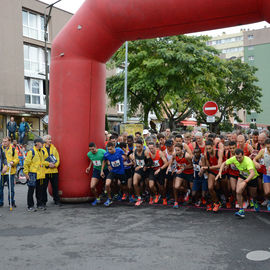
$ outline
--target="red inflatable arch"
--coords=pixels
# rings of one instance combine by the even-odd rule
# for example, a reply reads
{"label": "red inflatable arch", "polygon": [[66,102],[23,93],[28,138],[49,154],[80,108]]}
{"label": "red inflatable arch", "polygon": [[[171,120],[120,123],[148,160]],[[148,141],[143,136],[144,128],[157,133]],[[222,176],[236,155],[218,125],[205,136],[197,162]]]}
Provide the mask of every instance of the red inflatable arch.
{"label": "red inflatable arch", "polygon": [[270,22],[270,0],[153,0],[87,0],[59,34],[53,42],[51,67],[50,118],[49,132],[60,152],[61,160],[60,179],[59,188],[63,200],[67,199],[71,201],[75,199],[86,200],[90,198],[89,183],[89,177],[84,173],[88,163],[86,156],[88,149],[88,142],[95,141],[99,147],[103,147],[104,139],[105,115],[105,81],[106,69],[105,64],[121,45],[125,41],[175,35],[252,23],[265,20]]}

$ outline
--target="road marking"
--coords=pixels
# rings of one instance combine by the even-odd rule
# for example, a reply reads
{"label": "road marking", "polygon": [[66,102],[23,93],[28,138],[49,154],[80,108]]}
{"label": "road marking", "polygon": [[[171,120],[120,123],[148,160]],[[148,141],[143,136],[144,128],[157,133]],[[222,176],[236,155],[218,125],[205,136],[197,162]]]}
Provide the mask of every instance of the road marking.
{"label": "road marking", "polygon": [[258,216],[256,216],[257,218],[263,222],[268,225],[270,225],[270,221],[262,217]]}
{"label": "road marking", "polygon": [[260,250],[256,250],[258,251],[252,251],[247,254],[246,257],[248,260],[257,261],[264,261],[270,259],[270,252],[268,251]]}
{"label": "road marking", "polygon": [[135,228],[138,227],[143,227],[141,226],[148,222],[149,221],[141,221],[139,222],[138,222],[134,224],[132,224],[121,229],[117,230],[117,232],[125,232],[130,231],[130,230]]}

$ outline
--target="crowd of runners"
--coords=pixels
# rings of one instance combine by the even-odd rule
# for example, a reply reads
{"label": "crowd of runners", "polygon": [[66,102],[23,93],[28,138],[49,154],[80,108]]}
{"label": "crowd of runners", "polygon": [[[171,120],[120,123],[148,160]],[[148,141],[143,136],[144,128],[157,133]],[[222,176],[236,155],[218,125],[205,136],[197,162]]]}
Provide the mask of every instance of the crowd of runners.
{"label": "crowd of runners", "polygon": [[[241,217],[245,217],[245,208],[252,208],[256,211],[260,211],[260,207],[265,207],[270,212],[270,141],[268,131],[264,130],[260,133],[256,130],[250,135],[231,133],[220,135],[212,133],[173,133],[168,129],[163,133],[151,134],[146,130],[141,133],[136,131],[135,136],[124,133],[120,135],[115,134],[109,135],[105,133],[106,139],[104,149],[97,149],[95,142],[90,142],[88,156],[90,163],[86,170],[87,174],[91,173],[90,189],[95,198],[91,205],[95,206],[100,203],[105,196],[104,206],[109,206],[115,201],[127,201],[138,207],[144,203],[170,205],[176,209],[183,205],[205,206],[207,211],[218,212],[221,207],[238,209],[235,215]],[[59,154],[52,142],[51,136],[47,135],[42,139],[35,139],[33,148],[27,152],[25,148],[20,148],[15,140],[12,145],[10,137],[5,137],[0,148],[1,177],[0,190],[0,208],[4,203],[4,186],[6,182],[10,190],[8,198],[10,206],[15,207],[14,175],[20,160],[23,164],[28,187],[27,200],[28,211],[36,211],[34,204],[34,191],[37,199],[37,209],[46,210],[48,185],[51,181],[54,203],[61,206],[58,190],[58,168],[60,164]]]}
{"label": "crowd of runners", "polygon": [[128,201],[138,207],[144,203],[170,205],[176,209],[183,205],[205,206],[207,211],[218,212],[221,207],[232,208],[238,208],[235,216],[245,217],[245,208],[252,208],[256,211],[260,211],[261,205],[270,211],[270,141],[268,131],[263,131],[259,133],[256,129],[250,136],[234,133],[230,133],[219,136],[212,133],[172,134],[168,128],[164,133],[150,135],[145,129],[142,135],[139,131],[134,136],[123,133],[120,137],[116,134],[111,135],[105,143],[105,149],[97,149],[95,142],[90,142],[88,156],[90,163],[85,173],[90,173],[93,165],[93,170],[90,188],[96,199],[92,204],[94,206],[102,202],[98,185],[103,187],[102,195],[106,197],[105,206],[110,206],[114,200],[123,201]]}

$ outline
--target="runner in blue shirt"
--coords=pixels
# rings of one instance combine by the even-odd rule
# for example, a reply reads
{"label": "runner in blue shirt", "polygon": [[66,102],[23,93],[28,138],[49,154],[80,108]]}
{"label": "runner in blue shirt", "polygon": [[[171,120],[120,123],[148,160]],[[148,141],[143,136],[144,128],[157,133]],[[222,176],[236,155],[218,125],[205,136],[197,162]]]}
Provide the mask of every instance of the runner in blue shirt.
{"label": "runner in blue shirt", "polygon": [[103,204],[106,206],[110,206],[112,204],[111,189],[111,185],[113,181],[117,181],[116,184],[121,185],[125,185],[127,184],[127,180],[125,174],[124,161],[126,158],[125,154],[123,150],[119,148],[115,148],[115,146],[112,142],[108,142],[107,147],[108,151],[104,154],[104,159],[102,163],[101,174],[102,178],[103,177],[105,176],[104,171],[105,164],[109,162],[110,173],[108,175],[106,179],[105,187],[108,197],[107,201]]}

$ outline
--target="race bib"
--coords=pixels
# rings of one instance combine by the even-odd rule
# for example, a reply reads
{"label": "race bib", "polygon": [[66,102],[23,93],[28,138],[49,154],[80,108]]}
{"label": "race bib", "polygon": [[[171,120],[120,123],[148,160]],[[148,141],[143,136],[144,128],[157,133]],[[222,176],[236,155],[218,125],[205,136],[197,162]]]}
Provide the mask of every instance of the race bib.
{"label": "race bib", "polygon": [[200,170],[200,165],[196,164],[193,164],[194,170],[195,171],[199,172]]}
{"label": "race bib", "polygon": [[153,167],[157,168],[155,167],[160,167],[159,160],[155,160],[153,166]]}
{"label": "race bib", "polygon": [[101,166],[101,161],[100,160],[97,160],[93,161],[94,166]]}
{"label": "race bib", "polygon": [[249,173],[242,171],[240,171],[240,174],[245,177],[248,177],[249,175]]}
{"label": "race bib", "polygon": [[116,161],[112,161],[111,164],[113,168],[119,167],[121,165],[120,160],[114,160]]}
{"label": "race bib", "polygon": [[136,160],[136,165],[139,166],[143,167],[145,164],[144,160]]}
{"label": "race bib", "polygon": [[233,164],[230,165],[230,166],[232,170],[237,171],[238,171],[237,167]]}

